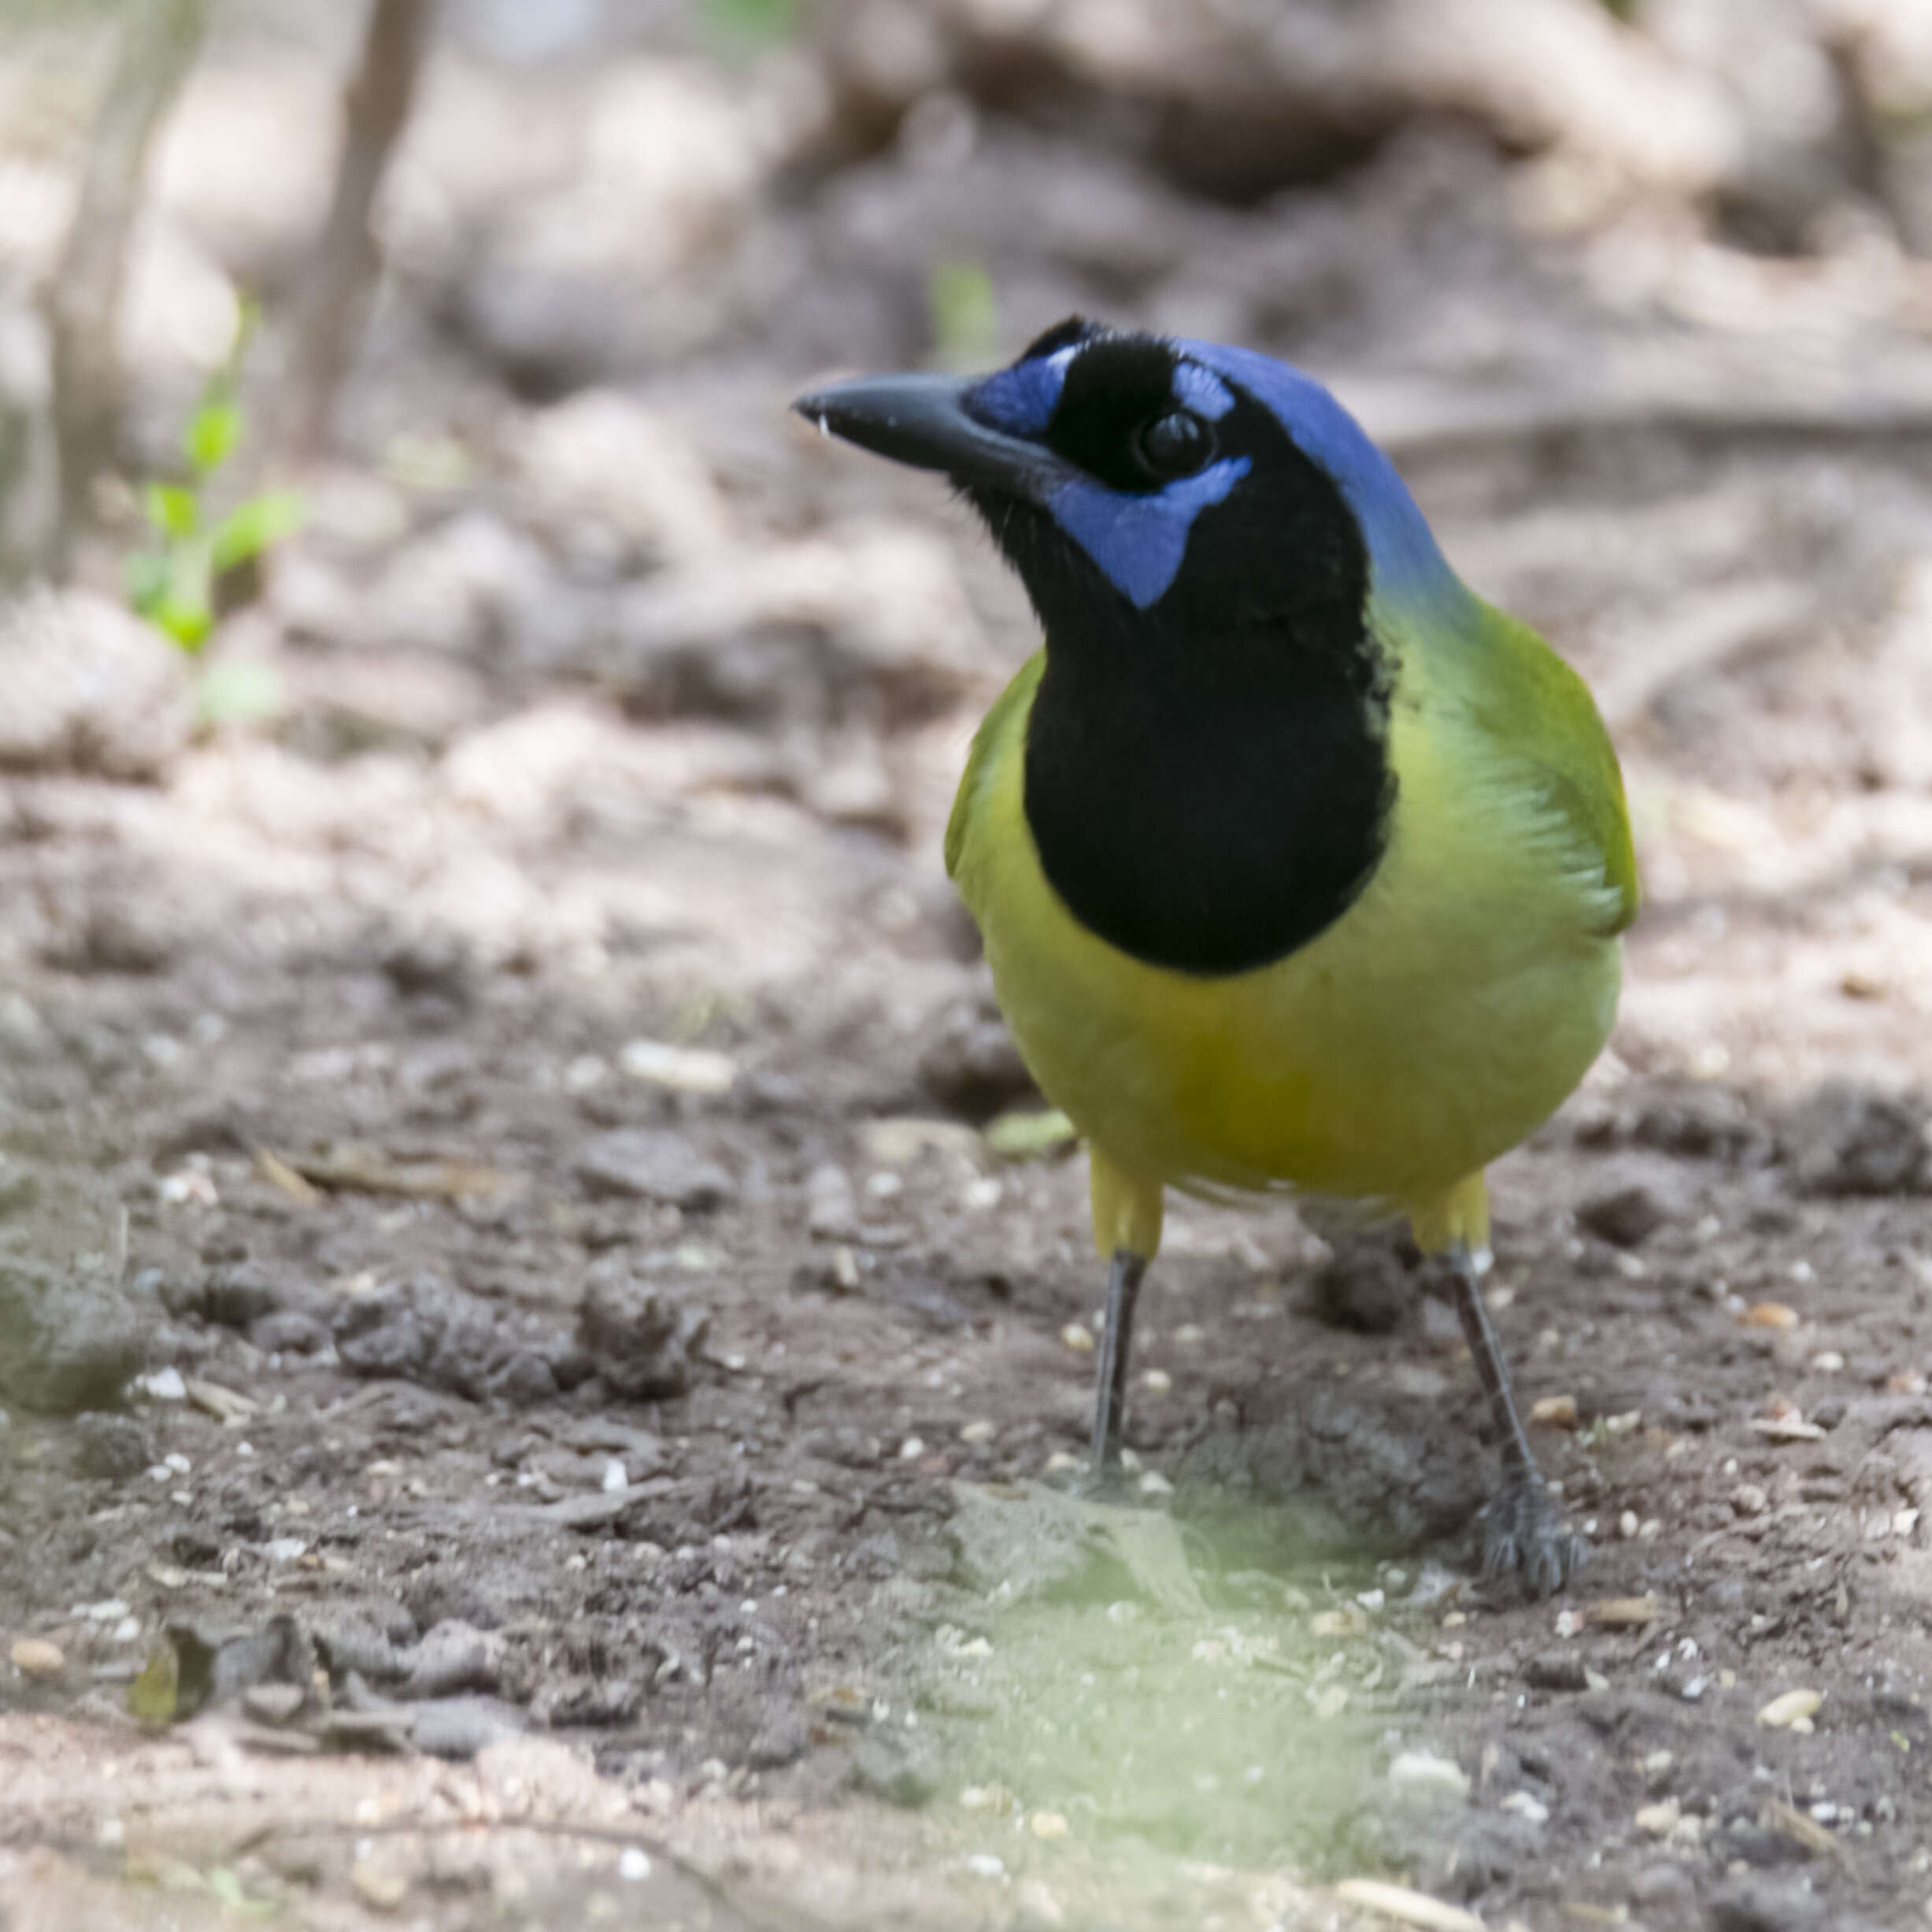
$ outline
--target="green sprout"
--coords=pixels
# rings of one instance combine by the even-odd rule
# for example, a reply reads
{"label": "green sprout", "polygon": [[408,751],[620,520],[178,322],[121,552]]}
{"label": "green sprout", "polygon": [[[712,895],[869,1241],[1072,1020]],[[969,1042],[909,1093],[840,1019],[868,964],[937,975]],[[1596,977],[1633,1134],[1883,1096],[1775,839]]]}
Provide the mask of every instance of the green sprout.
{"label": "green sprout", "polygon": [[697,0],[695,10],[700,37],[719,57],[735,61],[751,58],[790,39],[799,28],[800,0]]}
{"label": "green sprout", "polygon": [[240,368],[254,324],[254,311],[245,307],[230,355],[209,378],[183,433],[181,451],[187,476],[185,482],[150,481],[142,488],[142,506],[151,535],[128,561],[128,590],[132,608],[191,655],[198,655],[214,627],[221,580],[300,527],[305,513],[301,498],[290,492],[268,491],[251,496],[219,516],[211,516],[207,498],[244,434],[246,421],[238,392]]}
{"label": "green sprout", "polygon": [[993,359],[998,338],[997,302],[991,278],[983,265],[971,261],[941,261],[930,271],[926,294],[937,362],[946,367],[968,368],[983,366]]}

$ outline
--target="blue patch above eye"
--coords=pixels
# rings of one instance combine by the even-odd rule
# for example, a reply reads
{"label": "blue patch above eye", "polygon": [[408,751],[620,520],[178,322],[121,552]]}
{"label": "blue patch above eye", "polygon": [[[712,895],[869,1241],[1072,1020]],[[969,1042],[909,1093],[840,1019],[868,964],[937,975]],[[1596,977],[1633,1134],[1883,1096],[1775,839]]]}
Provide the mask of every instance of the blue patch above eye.
{"label": "blue patch above eye", "polygon": [[1063,530],[1084,549],[1110,581],[1138,609],[1146,609],[1164,595],[1182,566],[1194,521],[1202,509],[1222,502],[1252,466],[1249,457],[1223,459],[1199,473],[1148,496],[1116,492],[1083,476],[1068,482],[1053,493],[1046,507]]}
{"label": "blue patch above eye", "polygon": [[1218,421],[1234,406],[1234,396],[1231,389],[1217,376],[1197,363],[1183,361],[1176,365],[1171,387],[1174,400],[1180,405],[1209,422]]}
{"label": "blue patch above eye", "polygon": [[986,378],[964,398],[971,413],[988,425],[1015,435],[1036,435],[1043,432],[1051,420],[1079,345],[1070,345],[1046,357],[1019,363]]}

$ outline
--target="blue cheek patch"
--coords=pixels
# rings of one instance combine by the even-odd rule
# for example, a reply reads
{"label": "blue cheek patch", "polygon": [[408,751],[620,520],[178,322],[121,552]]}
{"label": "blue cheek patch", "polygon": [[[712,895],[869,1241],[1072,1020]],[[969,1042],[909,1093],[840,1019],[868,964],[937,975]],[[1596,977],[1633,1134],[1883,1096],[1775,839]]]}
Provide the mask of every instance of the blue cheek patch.
{"label": "blue cheek patch", "polygon": [[1183,360],[1176,365],[1171,390],[1178,405],[1211,422],[1220,420],[1234,405],[1234,391],[1216,376],[1197,363]]}
{"label": "blue cheek patch", "polygon": [[987,425],[1017,435],[1038,435],[1045,431],[1052,419],[1078,345],[1071,345],[1046,357],[1020,363],[992,375],[972,390],[965,399],[972,413]]}
{"label": "blue cheek patch", "polygon": [[1194,520],[1203,509],[1223,501],[1252,466],[1245,456],[1219,461],[1194,476],[1174,483],[1157,494],[1142,496],[1116,492],[1083,476],[1068,482],[1053,494],[1046,507],[1061,528],[1084,549],[1106,576],[1137,609],[1146,609],[1165,594],[1181,567]]}

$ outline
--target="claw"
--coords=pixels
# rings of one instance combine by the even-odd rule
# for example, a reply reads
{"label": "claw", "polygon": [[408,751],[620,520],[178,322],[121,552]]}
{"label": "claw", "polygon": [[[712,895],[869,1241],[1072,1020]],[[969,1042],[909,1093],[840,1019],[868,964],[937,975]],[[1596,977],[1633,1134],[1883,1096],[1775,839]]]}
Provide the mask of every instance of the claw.
{"label": "claw", "polygon": [[1563,1521],[1540,1481],[1507,1479],[1482,1511],[1482,1570],[1486,1582],[1514,1578],[1528,1593],[1542,1601],[1570,1584],[1586,1560],[1589,1545]]}

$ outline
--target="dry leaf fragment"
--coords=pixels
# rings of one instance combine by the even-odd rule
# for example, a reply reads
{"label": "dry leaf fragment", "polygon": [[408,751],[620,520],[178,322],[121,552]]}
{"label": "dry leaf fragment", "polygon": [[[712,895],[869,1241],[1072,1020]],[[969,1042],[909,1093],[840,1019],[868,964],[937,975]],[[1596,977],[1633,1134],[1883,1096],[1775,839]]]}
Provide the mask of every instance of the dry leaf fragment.
{"label": "dry leaf fragment", "polygon": [[1316,1613],[1311,1619],[1310,1630],[1316,1637],[1326,1638],[1354,1637],[1364,1634],[1368,1627],[1367,1617],[1360,1608],[1352,1605]]}
{"label": "dry leaf fragment", "polygon": [[322,1197],[318,1190],[274,1151],[263,1146],[254,1149],[253,1160],[257,1172],[267,1182],[302,1205],[316,1205]]}
{"label": "dry leaf fragment", "polygon": [[1341,1882],[1334,1889],[1340,1901],[1361,1908],[1401,1923],[1423,1929],[1422,1932],[1484,1932],[1483,1922],[1471,1912],[1398,1885],[1373,1879],[1351,1879]]}
{"label": "dry leaf fragment", "polygon": [[1777,1800],[1767,1804],[1762,1819],[1767,1827],[1802,1849],[1810,1856],[1829,1856],[1841,1860],[1845,1856],[1845,1849],[1832,1832],[1796,1807]]}
{"label": "dry leaf fragment", "polygon": [[1554,1428],[1573,1430],[1577,1427],[1579,1417],[1577,1401],[1574,1394],[1560,1394],[1540,1398],[1533,1404],[1529,1415],[1532,1423]]}
{"label": "dry leaf fragment", "polygon": [[260,1404],[252,1397],[219,1383],[201,1379],[187,1378],[185,1383],[187,1402],[227,1427],[239,1427],[259,1412]]}
{"label": "dry leaf fragment", "polygon": [[1782,1442],[1822,1440],[1826,1432],[1819,1425],[1804,1420],[1801,1415],[1794,1414],[1751,1419],[1748,1426],[1755,1432],[1771,1440]]}
{"label": "dry leaf fragment", "polygon": [[453,1199],[508,1191],[518,1185],[515,1179],[476,1164],[456,1160],[397,1163],[376,1149],[350,1144],[312,1157],[290,1157],[285,1163],[302,1179],[328,1190],[358,1192],[409,1199]]}
{"label": "dry leaf fragment", "polygon": [[1612,1627],[1636,1627],[1656,1621],[1660,1610],[1655,1595],[1647,1593],[1641,1596],[1604,1599],[1589,1605],[1585,1612],[1588,1621],[1595,1625]]}
{"label": "dry leaf fragment", "polygon": [[1790,1330],[1799,1325],[1800,1318],[1797,1312],[1788,1305],[1774,1301],[1766,1301],[1753,1305],[1746,1309],[1741,1319],[1745,1326]]}

